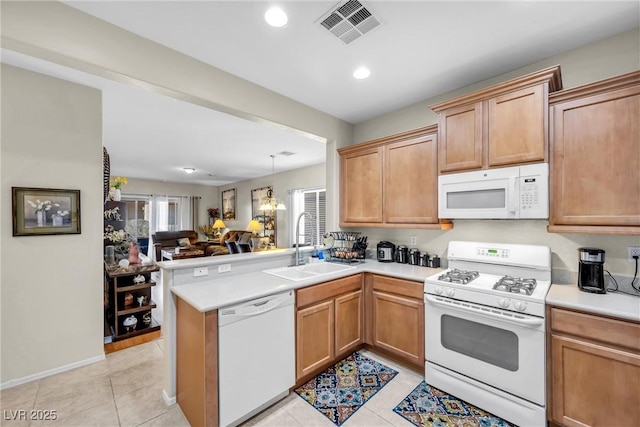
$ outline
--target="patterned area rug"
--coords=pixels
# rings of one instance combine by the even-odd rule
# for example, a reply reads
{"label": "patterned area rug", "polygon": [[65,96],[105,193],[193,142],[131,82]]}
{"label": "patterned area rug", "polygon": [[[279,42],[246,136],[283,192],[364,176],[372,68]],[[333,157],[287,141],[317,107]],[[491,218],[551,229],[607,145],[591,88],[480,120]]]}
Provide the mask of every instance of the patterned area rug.
{"label": "patterned area rug", "polygon": [[335,424],[339,427],[367,401],[393,379],[398,372],[380,363],[363,356],[358,351],[328,369],[297,389],[296,393]]}
{"label": "patterned area rug", "polygon": [[401,402],[394,408],[395,412],[417,426],[438,427],[478,427],[516,427],[491,414],[428,385],[423,381]]}

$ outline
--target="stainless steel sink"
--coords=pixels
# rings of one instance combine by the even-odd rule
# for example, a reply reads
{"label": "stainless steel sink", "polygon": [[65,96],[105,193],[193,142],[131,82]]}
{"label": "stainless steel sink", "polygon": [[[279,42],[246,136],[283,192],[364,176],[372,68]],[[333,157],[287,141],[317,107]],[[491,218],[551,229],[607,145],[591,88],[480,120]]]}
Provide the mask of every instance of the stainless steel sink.
{"label": "stainless steel sink", "polygon": [[334,264],[326,262],[320,263],[308,264],[299,266],[283,267],[265,270],[262,272],[293,281],[299,281],[314,277],[357,268],[355,266],[340,264]]}

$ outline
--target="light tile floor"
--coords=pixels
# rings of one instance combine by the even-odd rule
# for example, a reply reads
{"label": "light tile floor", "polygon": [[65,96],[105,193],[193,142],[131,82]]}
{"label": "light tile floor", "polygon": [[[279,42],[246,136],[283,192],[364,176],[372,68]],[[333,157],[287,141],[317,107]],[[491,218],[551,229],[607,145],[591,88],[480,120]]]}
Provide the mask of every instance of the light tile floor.
{"label": "light tile floor", "polygon": [[[163,370],[163,341],[158,340],[109,354],[104,361],[10,388],[0,392],[1,426],[62,426],[66,427],[77,426],[133,426],[180,427],[189,425],[178,405],[166,406],[162,398]],[[344,423],[344,427],[371,426],[413,426],[391,410],[422,381],[423,376],[368,351],[361,351],[365,355],[399,371],[398,375]],[[333,426],[335,425],[293,392],[284,399],[245,422],[242,427],[257,426]],[[30,416],[45,413],[37,411],[56,411],[56,420],[29,420]],[[27,419],[19,419],[23,413]]]}

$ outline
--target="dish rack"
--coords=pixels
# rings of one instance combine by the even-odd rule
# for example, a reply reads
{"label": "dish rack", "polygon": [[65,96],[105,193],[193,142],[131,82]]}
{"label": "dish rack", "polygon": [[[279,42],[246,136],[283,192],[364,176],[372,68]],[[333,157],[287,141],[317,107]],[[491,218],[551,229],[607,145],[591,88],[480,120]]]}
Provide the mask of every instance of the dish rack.
{"label": "dish rack", "polygon": [[355,263],[359,263],[364,262],[367,245],[366,241],[368,237],[360,237],[361,232],[350,232],[340,231],[338,232],[329,232],[324,235],[324,244],[328,249],[330,262]]}

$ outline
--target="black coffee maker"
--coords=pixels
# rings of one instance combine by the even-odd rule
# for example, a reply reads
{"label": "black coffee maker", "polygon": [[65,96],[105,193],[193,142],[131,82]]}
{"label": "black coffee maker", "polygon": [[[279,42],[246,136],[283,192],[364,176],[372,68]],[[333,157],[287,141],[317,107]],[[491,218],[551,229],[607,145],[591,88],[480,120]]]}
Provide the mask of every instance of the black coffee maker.
{"label": "black coffee maker", "polygon": [[605,260],[605,251],[601,249],[584,247],[582,248],[578,248],[579,254],[579,263],[578,286],[580,290],[587,292],[594,293],[605,294],[606,290],[604,276],[604,269],[603,265]]}

